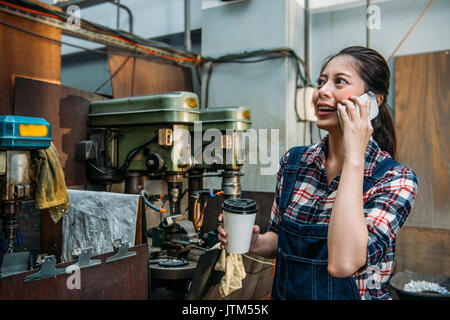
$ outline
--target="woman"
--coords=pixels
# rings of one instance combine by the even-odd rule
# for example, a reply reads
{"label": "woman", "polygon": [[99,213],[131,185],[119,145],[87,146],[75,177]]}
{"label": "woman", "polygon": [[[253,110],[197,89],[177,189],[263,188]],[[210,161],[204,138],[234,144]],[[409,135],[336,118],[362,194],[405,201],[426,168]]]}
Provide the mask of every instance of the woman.
{"label": "woman", "polygon": [[[275,274],[272,290],[272,299],[391,299],[387,286],[393,268],[396,235],[412,208],[416,195],[418,180],[413,170],[396,162],[396,147],[394,126],[386,104],[389,86],[390,73],[385,59],[374,50],[357,46],[346,48],[326,61],[322,68],[313,97],[318,127],[329,132],[321,142],[310,146],[292,148],[281,158],[272,213],[272,218],[268,232],[259,235],[259,227],[254,225],[250,251],[263,257],[276,258]],[[370,103],[362,104],[358,97],[368,91],[375,93],[379,110],[378,116],[373,120],[369,119]],[[226,230],[219,226],[219,239],[223,249],[227,243]],[[338,120],[337,109],[341,116],[341,127]],[[352,103],[359,105],[359,113]],[[219,223],[224,218],[220,214]]]}

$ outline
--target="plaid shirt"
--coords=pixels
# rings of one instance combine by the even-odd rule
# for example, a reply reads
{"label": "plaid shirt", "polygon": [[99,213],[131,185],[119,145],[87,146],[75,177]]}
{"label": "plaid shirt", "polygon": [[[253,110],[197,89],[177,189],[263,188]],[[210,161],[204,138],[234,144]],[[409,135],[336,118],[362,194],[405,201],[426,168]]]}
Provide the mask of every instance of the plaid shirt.
{"label": "plaid shirt", "polygon": [[[418,182],[416,174],[410,168],[400,165],[387,172],[383,179],[365,193],[363,197],[365,218],[369,234],[367,253],[368,257],[366,266],[353,275],[356,281],[362,299],[391,299],[388,289],[388,283],[393,270],[396,236],[411,210],[415,200]],[[285,217],[295,220],[303,224],[328,224],[331,212],[336,196],[340,176],[335,177],[329,186],[326,179],[325,162],[328,146],[328,135],[319,143],[308,146],[301,160],[308,169],[298,175],[291,200],[284,213]],[[288,151],[280,160],[280,169],[277,174],[277,182],[274,202],[272,208],[269,231],[276,232],[280,221],[279,202],[283,185],[282,181],[282,171],[287,162]],[[364,176],[371,175],[373,168],[379,163],[390,155],[380,149],[375,140],[371,137],[365,152]]]}

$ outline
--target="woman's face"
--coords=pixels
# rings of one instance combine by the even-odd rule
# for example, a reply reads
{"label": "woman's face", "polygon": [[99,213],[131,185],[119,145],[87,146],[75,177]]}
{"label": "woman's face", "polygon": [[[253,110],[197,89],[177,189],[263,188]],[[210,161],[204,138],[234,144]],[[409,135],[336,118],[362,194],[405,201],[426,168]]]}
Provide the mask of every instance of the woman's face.
{"label": "woman's face", "polygon": [[365,85],[351,61],[352,58],[348,56],[339,56],[334,58],[327,64],[318,80],[318,85],[313,94],[313,102],[317,119],[317,126],[321,129],[325,130],[329,132],[339,129],[339,124],[336,112],[338,103],[345,105],[341,102],[346,99],[349,100],[351,96],[359,96],[363,94],[365,90]]}

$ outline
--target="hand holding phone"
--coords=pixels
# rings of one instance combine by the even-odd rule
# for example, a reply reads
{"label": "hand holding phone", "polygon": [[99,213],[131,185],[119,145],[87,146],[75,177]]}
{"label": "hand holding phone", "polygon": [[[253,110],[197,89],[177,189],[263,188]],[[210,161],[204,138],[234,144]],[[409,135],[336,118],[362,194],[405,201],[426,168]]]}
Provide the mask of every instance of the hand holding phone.
{"label": "hand holding phone", "polygon": [[[368,101],[370,101],[371,105],[370,106],[370,120],[373,120],[378,114],[379,110],[377,100],[375,94],[369,91],[358,97],[362,104],[364,104]],[[337,109],[337,115],[339,123],[342,131],[342,122],[339,109],[338,111]],[[358,105],[352,102],[354,106],[356,109],[358,113],[358,115],[360,115],[360,111]],[[345,105],[342,106],[346,109]]]}

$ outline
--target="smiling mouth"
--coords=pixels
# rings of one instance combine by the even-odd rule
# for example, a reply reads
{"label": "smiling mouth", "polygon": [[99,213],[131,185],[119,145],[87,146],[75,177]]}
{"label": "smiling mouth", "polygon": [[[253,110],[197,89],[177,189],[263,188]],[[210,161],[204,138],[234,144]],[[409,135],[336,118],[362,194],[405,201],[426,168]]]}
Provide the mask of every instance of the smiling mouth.
{"label": "smiling mouth", "polygon": [[323,116],[324,115],[330,114],[336,112],[337,109],[336,108],[325,105],[319,105],[318,108],[318,114]]}
{"label": "smiling mouth", "polygon": [[326,107],[320,107],[318,108],[319,112],[335,112],[337,109],[336,108]]}

